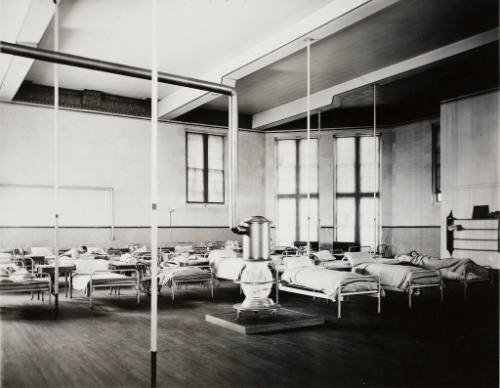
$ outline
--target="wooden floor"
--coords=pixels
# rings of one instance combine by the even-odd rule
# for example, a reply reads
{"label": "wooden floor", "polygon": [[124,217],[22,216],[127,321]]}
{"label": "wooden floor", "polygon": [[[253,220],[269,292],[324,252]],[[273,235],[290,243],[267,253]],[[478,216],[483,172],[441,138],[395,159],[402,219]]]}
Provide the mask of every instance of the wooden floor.
{"label": "wooden floor", "polygon": [[[337,322],[335,305],[302,296],[283,294],[282,305],[300,311],[324,315],[328,323],[320,327],[264,335],[246,336],[206,323],[204,314],[222,312],[241,299],[237,288],[227,283],[216,290],[216,302],[208,302],[208,291],[196,289],[176,293],[176,300],[172,303],[167,290],[159,301],[158,386],[171,388],[278,387],[292,388],[339,387],[467,387],[498,386],[499,350],[498,315],[498,287],[478,286],[472,289],[469,302],[462,301],[461,289],[447,288],[445,295],[445,303],[441,308],[436,294],[428,294],[416,298],[413,312],[408,311],[406,298],[399,294],[389,294],[383,301],[381,316],[377,316],[375,299],[362,297],[343,304],[343,318]],[[1,323],[1,388],[68,387],[149,387],[149,304],[146,298],[136,307],[133,296],[117,298],[100,293],[95,311],[90,311],[86,300],[78,298],[71,300],[62,298],[57,319],[46,302],[30,301],[27,295],[2,296],[0,305]]]}

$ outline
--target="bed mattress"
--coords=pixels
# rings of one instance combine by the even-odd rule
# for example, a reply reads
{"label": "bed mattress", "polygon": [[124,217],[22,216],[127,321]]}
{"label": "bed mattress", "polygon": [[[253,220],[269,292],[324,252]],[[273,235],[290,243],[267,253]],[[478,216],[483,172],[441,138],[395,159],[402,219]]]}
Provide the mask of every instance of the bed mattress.
{"label": "bed mattress", "polygon": [[374,263],[362,263],[352,267],[358,273],[377,276],[379,277],[383,288],[402,291],[407,291],[410,285],[424,285],[439,284],[441,280],[438,271],[429,270],[408,266],[394,264]]}
{"label": "bed mattress", "polygon": [[281,280],[292,286],[296,286],[316,291],[320,291],[326,294],[331,298],[334,299],[340,287],[342,286],[342,292],[346,292],[377,291],[378,287],[378,282],[373,278],[354,273],[329,270],[321,267],[314,266],[312,267],[300,267],[287,270],[281,275]]}

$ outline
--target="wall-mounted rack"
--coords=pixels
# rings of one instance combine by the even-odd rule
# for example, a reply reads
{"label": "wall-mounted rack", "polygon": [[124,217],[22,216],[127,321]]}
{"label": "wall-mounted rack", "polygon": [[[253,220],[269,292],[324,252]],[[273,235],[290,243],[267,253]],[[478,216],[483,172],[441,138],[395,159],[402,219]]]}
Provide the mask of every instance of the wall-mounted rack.
{"label": "wall-mounted rack", "polygon": [[[494,252],[500,252],[500,218],[483,218],[479,219],[473,218],[455,218],[451,210],[446,220],[446,248],[451,256],[454,251],[471,251]],[[470,243],[474,246],[469,246],[464,242]],[[457,240],[461,243],[456,244]]]}

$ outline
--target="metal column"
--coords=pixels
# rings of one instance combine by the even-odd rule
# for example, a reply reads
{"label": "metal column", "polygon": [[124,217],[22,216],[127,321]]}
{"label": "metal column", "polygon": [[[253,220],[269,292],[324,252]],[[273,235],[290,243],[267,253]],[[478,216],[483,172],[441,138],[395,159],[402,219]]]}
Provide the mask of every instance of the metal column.
{"label": "metal column", "polygon": [[[55,258],[54,281],[55,305],[55,312],[58,313],[59,276],[59,239],[58,235],[59,231],[59,163],[59,83],[58,64],[54,62],[54,146],[54,252]],[[55,2],[54,23],[54,50],[56,53],[59,49],[59,5],[57,1]]]}
{"label": "metal column", "polygon": [[157,153],[158,145],[158,61],[157,52],[158,48],[157,5],[157,0],[152,0],[152,60],[151,83],[151,334],[150,338],[151,346],[151,388],[156,387],[157,324],[157,302],[158,292],[157,288],[158,284],[157,280],[158,276],[158,198],[158,175],[157,171],[158,167]]}

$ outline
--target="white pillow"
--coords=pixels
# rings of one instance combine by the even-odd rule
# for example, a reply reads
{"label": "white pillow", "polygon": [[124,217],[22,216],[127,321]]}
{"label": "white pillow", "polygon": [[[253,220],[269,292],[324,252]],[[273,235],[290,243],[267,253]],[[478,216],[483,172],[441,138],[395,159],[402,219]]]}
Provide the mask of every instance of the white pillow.
{"label": "white pillow", "polygon": [[296,268],[305,267],[314,267],[314,263],[313,262],[309,257],[305,256],[299,256],[295,257],[284,257],[285,269],[287,270],[291,270]]}
{"label": "white pillow", "polygon": [[104,249],[100,247],[87,247],[87,252],[88,254],[101,255],[105,255],[106,253]]}
{"label": "white pillow", "polygon": [[335,260],[335,259],[329,250],[322,250],[314,253],[313,254],[317,259],[317,260],[321,262]]}
{"label": "white pillow", "polygon": [[49,247],[31,247],[30,251],[32,255],[47,256],[53,255],[53,248]]}
{"label": "white pillow", "polygon": [[348,262],[353,266],[366,263],[375,263],[377,262],[373,257],[371,253],[367,252],[347,252],[346,251],[345,256]]}

